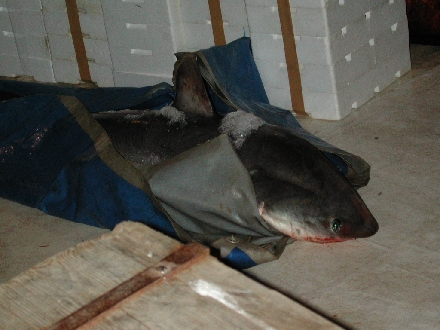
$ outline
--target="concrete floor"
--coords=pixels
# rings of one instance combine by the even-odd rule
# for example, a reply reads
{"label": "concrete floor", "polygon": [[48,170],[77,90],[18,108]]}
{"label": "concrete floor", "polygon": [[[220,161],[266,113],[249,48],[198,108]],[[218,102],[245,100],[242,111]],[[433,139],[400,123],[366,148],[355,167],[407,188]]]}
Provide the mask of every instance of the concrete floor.
{"label": "concrete floor", "polygon": [[[411,49],[413,70],[342,121],[335,122],[301,119],[301,124],[313,133],[338,147],[362,156],[372,165],[370,184],[359,191],[380,225],[379,232],[373,237],[354,241],[324,245],[305,242],[295,242],[287,248],[279,261],[258,266],[246,271],[249,275],[277,289],[343,325],[355,329],[439,329],[440,321],[440,183],[440,47],[419,46],[413,45]],[[0,198],[0,284],[50,256],[80,242],[101,235],[104,230],[70,222],[46,215],[39,211]]]}

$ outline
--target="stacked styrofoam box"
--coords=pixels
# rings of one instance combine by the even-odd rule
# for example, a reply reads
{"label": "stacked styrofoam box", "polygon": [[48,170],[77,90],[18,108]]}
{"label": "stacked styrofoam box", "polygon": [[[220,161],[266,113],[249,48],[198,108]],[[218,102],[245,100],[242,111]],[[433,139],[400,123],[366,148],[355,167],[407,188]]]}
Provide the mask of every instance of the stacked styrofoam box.
{"label": "stacked styrofoam box", "polygon": [[[174,11],[171,15],[173,21],[180,21],[181,26],[180,37],[183,41],[175,39],[175,44],[178,51],[196,51],[214,46],[214,40],[209,5],[207,0],[185,0],[175,1],[170,0],[174,4],[178,3],[179,11]],[[223,25],[226,41],[228,43],[244,36],[249,36],[249,29],[247,19],[246,8],[244,0],[220,0],[223,21]]]}
{"label": "stacked styrofoam box", "polygon": [[184,43],[180,45],[181,49],[178,51],[199,51],[197,50],[208,48],[214,45],[214,41],[209,6],[208,1],[204,0],[180,0],[180,13],[179,13],[182,23]]}
{"label": "stacked styrofoam box", "polygon": [[250,36],[245,1],[243,0],[223,0],[220,2],[221,6],[222,16],[224,24],[224,31],[227,44],[228,43],[233,41],[244,36]]}
{"label": "stacked styrofoam box", "polygon": [[[0,69],[0,75],[9,76],[22,75],[23,71],[17,47],[16,46],[14,34],[18,34],[19,30],[15,29],[15,33],[14,31],[10,17],[10,13],[13,9],[15,12],[19,11],[8,7],[6,0],[0,0]],[[20,24],[20,29],[22,26]]]}
{"label": "stacked styrofoam box", "polygon": [[42,0],[42,14],[44,18],[44,22],[51,54],[54,78],[56,82],[79,83],[81,80],[72,37],[70,31],[70,27],[64,0]]}
{"label": "stacked styrofoam box", "polygon": [[[395,77],[403,74],[410,69],[410,63],[408,45],[408,35],[404,0],[290,0],[305,106],[305,110],[313,117],[325,119],[339,119],[350,113],[351,109],[360,106],[374,95],[374,91],[379,91],[394,81]],[[247,10],[254,55],[271,104],[291,110],[290,96],[284,52],[276,0],[246,0]]]}
{"label": "stacked styrofoam box", "polygon": [[81,28],[91,77],[93,82],[96,82],[99,87],[114,87],[113,70],[113,65],[111,57],[101,4],[101,0],[77,0],[77,3]]}
{"label": "stacked styrofoam box", "polygon": [[[1,3],[2,38],[1,42],[2,62],[0,75],[13,76],[20,75],[31,76],[40,81],[52,82],[55,81],[52,65],[45,24],[42,12],[41,0],[18,1],[8,0]],[[4,26],[8,21],[6,13],[9,17],[10,26]]]}
{"label": "stacked styrofoam box", "polygon": [[[306,111],[314,118],[339,119],[350,113],[351,109],[359,106],[410,69],[405,0],[290,0],[305,106]],[[178,51],[195,51],[213,46],[214,42],[208,0],[77,0],[83,37],[92,78],[100,86],[145,86],[165,81],[171,83],[175,58],[173,54]],[[80,78],[64,0],[0,0],[0,75],[29,75],[40,81],[79,82]],[[220,0],[226,40],[230,42],[244,35],[251,36],[254,57],[271,104],[287,109],[291,109],[290,91],[283,43],[276,0]]]}
{"label": "stacked styrofoam box", "polygon": [[101,1],[110,52],[113,65],[114,82],[116,86],[140,86],[153,85],[163,81],[172,83],[172,72],[175,59],[168,5],[167,1],[159,0],[107,0]]}

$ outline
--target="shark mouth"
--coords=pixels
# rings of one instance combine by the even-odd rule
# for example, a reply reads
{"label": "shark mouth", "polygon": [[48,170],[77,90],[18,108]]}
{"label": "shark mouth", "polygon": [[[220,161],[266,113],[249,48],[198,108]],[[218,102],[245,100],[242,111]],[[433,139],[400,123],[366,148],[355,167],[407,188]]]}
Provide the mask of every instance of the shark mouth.
{"label": "shark mouth", "polygon": [[354,239],[349,237],[338,237],[332,236],[332,234],[329,230],[329,235],[323,235],[322,231],[318,233],[314,228],[302,222],[298,222],[291,218],[273,215],[268,213],[263,201],[258,207],[260,216],[269,226],[285,235],[290,237],[296,240],[306,241],[318,243],[329,243],[342,242],[347,240]]}

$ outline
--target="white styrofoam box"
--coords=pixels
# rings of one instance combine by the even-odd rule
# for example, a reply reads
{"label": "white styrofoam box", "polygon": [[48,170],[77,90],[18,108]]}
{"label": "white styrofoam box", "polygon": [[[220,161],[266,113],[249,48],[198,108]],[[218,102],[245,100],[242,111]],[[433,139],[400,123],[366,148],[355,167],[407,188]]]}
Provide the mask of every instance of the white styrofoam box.
{"label": "white styrofoam box", "polygon": [[45,24],[44,24],[42,12],[40,11],[34,11],[22,10],[21,12],[22,16],[22,20],[24,25],[26,35],[39,36],[45,37],[46,33]]}
{"label": "white styrofoam box", "polygon": [[65,36],[48,34],[48,38],[51,52],[52,58],[69,60],[76,59],[76,54],[72,38],[68,36]]}
{"label": "white styrofoam box", "polygon": [[168,11],[168,15],[170,20],[170,25],[178,25],[183,23],[183,21],[181,11],[182,6],[181,5],[180,1],[171,0],[167,0]]}
{"label": "white styrofoam box", "polygon": [[328,35],[331,35],[340,31],[343,27],[352,22],[356,20],[370,10],[370,5],[369,1],[349,0],[328,0],[328,4],[326,8],[326,12],[328,28]]}
{"label": "white styrofoam box", "polygon": [[180,12],[183,23],[200,24],[205,24],[212,19],[211,18],[208,1],[204,0],[180,0]]}
{"label": "white styrofoam box", "polygon": [[21,9],[24,10],[38,11],[42,9],[41,2],[41,0],[26,0],[24,1],[20,1],[21,5]]}
{"label": "white styrofoam box", "polygon": [[67,12],[43,10],[44,23],[45,25],[47,34],[56,35],[67,36],[71,36],[69,20],[68,19]]}
{"label": "white styrofoam box", "polygon": [[100,64],[112,65],[112,61],[108,44],[107,40],[101,40],[84,38],[83,40],[86,50],[86,54],[89,61],[93,63]]}
{"label": "white styrofoam box", "polygon": [[326,37],[306,37],[295,37],[295,41],[298,60],[298,63],[305,64],[330,65],[334,63],[334,57],[331,55],[333,54],[330,50],[332,47],[333,43],[331,42],[332,38]]}
{"label": "white styrofoam box", "polygon": [[337,94],[327,93],[307,92],[303,94],[304,106],[308,114],[310,114],[313,118],[322,119],[334,120],[340,118],[340,112]]}
{"label": "white styrofoam box", "polygon": [[391,72],[388,66],[387,62],[383,63],[378,63],[375,68],[366,74],[370,83],[370,88],[376,93],[381,92],[388,86],[395,81],[395,72]]}
{"label": "white styrofoam box", "polygon": [[62,82],[74,84],[77,84],[81,82],[78,65],[76,60],[55,59],[55,57],[52,62],[54,77],[56,82]]}
{"label": "white styrofoam box", "polygon": [[[383,72],[373,70],[369,70],[364,74],[347,82],[338,89],[333,92],[318,91],[315,89],[307,90],[304,80],[307,76],[303,71],[308,67],[304,65],[304,69],[301,72],[301,78],[303,82],[303,94],[305,106],[307,110],[314,118],[334,120],[340,119],[349,114],[352,108],[357,108],[374,96],[374,80],[375,76],[382,78],[384,76]],[[284,87],[281,84],[277,86],[274,81],[270,82],[264,80],[265,71],[263,66],[262,77],[266,91],[271,104],[287,109],[291,109],[289,86],[287,83]],[[388,67],[385,66],[380,69],[385,70],[387,79],[384,83],[388,86],[394,79],[394,73],[390,74]],[[327,85],[336,84],[337,79],[327,79]],[[322,66],[321,68],[324,75],[333,72]],[[286,83],[286,73],[277,76]],[[277,72],[273,73],[272,79],[275,80]],[[256,62],[258,67],[262,67],[260,62]],[[315,72],[315,76],[319,76],[319,72]],[[319,84],[319,79],[314,80]],[[326,89],[321,86],[321,91]],[[275,88],[270,86],[275,86],[280,88]]]}
{"label": "white styrofoam box", "polygon": [[186,43],[184,47],[181,51],[195,51],[208,48],[214,45],[214,40],[212,30],[212,26],[207,24],[198,24],[184,23],[183,28],[185,36],[185,41]]}
{"label": "white styrofoam box", "polygon": [[335,73],[336,87],[338,90],[345,87],[349,83],[357,79],[365,74],[369,71],[373,69],[375,65],[375,52],[373,46],[372,48],[368,42],[351,53],[347,54],[344,58],[339,61],[335,63]]}
{"label": "white styrofoam box", "polygon": [[289,82],[288,78],[287,67],[284,62],[279,62],[264,60],[255,60],[255,62],[263,82],[264,88],[281,89],[289,89]]}
{"label": "white styrofoam box", "polygon": [[409,71],[409,54],[404,52],[398,55],[400,58],[396,61],[395,57],[386,63],[381,64],[355,80],[350,82],[347,86],[336,93],[320,93],[305,91],[303,93],[305,105],[308,112],[313,114],[313,118],[327,119],[331,120],[343,118],[350,113],[352,108],[358,108],[374,96],[374,92],[379,92],[390,84],[396,80],[396,73],[402,73]]}
{"label": "white styrofoam box", "polygon": [[23,71],[20,59],[18,55],[4,55],[0,54],[0,76],[8,76],[12,77],[23,74]]}
{"label": "white styrofoam box", "polygon": [[316,8],[323,8],[327,5],[328,1],[329,0],[290,0],[290,6],[293,7],[297,7]]}
{"label": "white styrofoam box", "polygon": [[286,62],[285,58],[284,49],[283,39],[281,34],[269,34],[255,33],[251,33],[252,48],[253,56],[255,60],[260,60],[279,61]]}
{"label": "white styrofoam box", "polygon": [[[290,0],[290,6],[293,7],[316,8],[323,8],[327,6],[328,0]],[[277,0],[245,0],[246,4],[246,5],[259,6],[276,6],[277,4]]]}
{"label": "white styrofoam box", "polygon": [[337,94],[333,93],[306,92],[303,92],[303,96],[305,108],[307,113],[312,115],[313,118],[322,119],[334,120],[340,118],[340,110],[338,101]]}
{"label": "white styrofoam box", "polygon": [[107,40],[107,35],[105,27],[104,18],[102,15],[91,14],[87,13],[79,13],[82,34],[84,38],[93,39]]}
{"label": "white styrofoam box", "polygon": [[148,74],[163,74],[172,72],[175,60],[173,53],[170,52],[166,53],[161,53],[160,51],[156,53],[150,50],[138,49],[131,49],[119,47],[113,47],[111,50],[112,54],[113,66],[115,71]]}
{"label": "white styrofoam box", "polygon": [[15,40],[15,44],[17,48],[18,53],[20,57],[29,57],[27,41],[26,40],[26,35],[22,34],[15,34],[14,32]]}
{"label": "white styrofoam box", "polygon": [[93,82],[96,82],[99,87],[113,87],[115,86],[113,76],[113,69],[111,65],[102,64],[88,61],[91,78]]}
{"label": "white styrofoam box", "polygon": [[291,100],[290,91],[289,89],[281,89],[277,88],[265,87],[265,90],[270,104],[286,110],[287,111],[292,110],[292,104]]}
{"label": "white styrofoam box", "polygon": [[245,0],[246,7],[247,6],[277,6],[277,0]]}
{"label": "white styrofoam box", "polygon": [[292,21],[295,35],[298,36],[323,37],[326,37],[335,33],[341,30],[348,22],[342,20],[335,22],[331,21],[328,17],[331,12],[326,9],[328,8],[305,8],[299,7],[292,9]]}
{"label": "white styrofoam box", "polygon": [[163,0],[157,0],[139,1],[131,0],[127,1],[117,0],[105,0],[101,1],[102,9],[106,20],[127,23],[140,23],[160,25],[170,25],[167,2]]}
{"label": "white styrofoam box", "polygon": [[[101,4],[101,0],[76,0],[79,13],[81,13],[93,15],[103,15],[102,5]],[[61,0],[63,3],[65,0]],[[55,0],[57,1],[61,1],[59,0]]]}
{"label": "white styrofoam box", "polygon": [[10,19],[10,15],[7,8],[5,7],[1,7],[0,5],[0,31],[13,31],[12,24]]}
{"label": "white styrofoam box", "polygon": [[387,67],[389,72],[393,74],[395,78],[399,78],[409,71],[411,70],[411,62],[409,49],[405,51],[401,51],[386,62],[385,63]]}
{"label": "white styrofoam box", "polygon": [[12,31],[17,34],[21,34],[25,35],[26,33],[25,24],[23,21],[22,11],[20,10],[12,10],[14,11],[9,11],[9,16],[10,22],[12,26]]}
{"label": "white styrofoam box", "polygon": [[337,120],[341,119],[350,113],[352,109],[358,107],[364,103],[375,94],[369,89],[366,94],[363,89],[365,81],[357,81],[338,93],[330,93],[308,92],[303,93],[304,103],[308,113],[312,114],[312,118],[328,120]]}
{"label": "white styrofoam box", "polygon": [[235,0],[223,0],[220,2],[221,6],[222,16],[224,24],[223,24],[226,42],[229,43],[235,40],[244,36],[250,37],[250,34],[247,16],[246,8],[244,0],[239,1]]}
{"label": "white styrofoam box", "polygon": [[370,8],[375,8],[375,7],[383,5],[384,3],[388,3],[393,1],[395,0],[369,0],[370,4]]}
{"label": "white styrofoam box", "polygon": [[364,16],[366,15],[361,15],[358,19],[351,22],[344,26],[342,29],[328,37],[330,46],[328,49],[331,55],[331,59],[332,63],[333,63],[339,60],[349,53],[354,51],[366,43],[371,39],[370,35],[368,32],[370,21]]}
{"label": "white styrofoam box", "polygon": [[[291,7],[292,17],[292,21],[294,28],[295,36],[326,37],[338,32],[348,24],[356,20],[369,11],[368,1],[346,1],[342,6],[338,0],[329,0],[325,7],[318,6],[310,7]],[[247,1],[247,10],[249,25],[251,33],[269,33],[280,34],[282,29],[279,20],[278,8],[276,5],[264,6],[260,6],[250,5]]]}
{"label": "white styrofoam box", "polygon": [[411,68],[410,55],[408,51],[402,51],[397,53],[391,58],[384,62],[377,64],[375,68],[370,74],[371,78],[372,86],[375,92],[380,92],[383,90],[398,78],[408,72]]}
{"label": "white styrofoam box", "polygon": [[172,38],[173,49],[174,53],[182,50],[185,48],[186,42],[184,31],[182,18],[181,11],[181,7],[179,2],[172,0],[167,0],[168,9],[168,13],[170,18],[170,26]]}
{"label": "white styrofoam box", "polygon": [[[365,20],[361,18],[360,20],[353,23],[348,27],[346,37],[338,33],[329,37],[295,37],[296,49],[299,63],[304,64],[330,65],[340,60],[350,53],[369,41],[367,37],[363,38],[360,35],[360,30],[366,25]],[[255,59],[259,59],[279,61],[285,61],[283,37],[279,34],[251,33],[252,45],[252,51]],[[355,31],[352,33],[349,31]]]}
{"label": "white styrofoam box", "polygon": [[172,24],[170,27],[172,39],[173,49],[173,53],[175,53],[187,49],[187,45],[186,38],[184,32],[184,28],[183,23],[179,23],[177,24]]}
{"label": "white styrofoam box", "polygon": [[[58,11],[66,11],[66,5],[65,0],[41,0],[41,2],[43,10]],[[78,4],[81,0],[77,0]]]}
{"label": "white styrofoam box", "polygon": [[16,0],[7,0],[6,3],[6,7],[8,7],[10,9],[21,9],[21,2]]}
{"label": "white styrofoam box", "polygon": [[222,17],[225,26],[238,27],[248,27],[248,22],[246,8],[244,0],[221,0],[220,3],[221,7]]}
{"label": "white styrofoam box", "polygon": [[[380,61],[388,61],[393,53],[407,49],[407,31],[399,30],[399,20],[406,21],[404,0],[338,1],[340,0],[313,1],[291,0],[291,9],[295,35],[296,46],[304,96],[307,95],[306,109],[313,117],[329,119],[338,119],[349,113],[352,107],[359,106],[372,97],[375,87],[368,83],[368,79],[373,80],[373,73],[384,77],[381,82],[391,84],[390,78],[394,77],[395,73],[390,73],[387,65],[382,68],[383,72],[374,70]],[[276,84],[277,80],[285,83],[285,74],[275,68],[267,69],[269,61],[284,62],[284,52],[283,41],[280,32],[276,1],[264,0],[246,0],[254,56],[264,84],[269,93],[274,93],[271,89],[278,88],[287,91],[283,84]],[[327,110],[323,110],[317,106],[316,100],[322,101]],[[277,102],[290,102],[287,97]],[[275,95],[280,97],[284,94],[278,91]],[[390,35],[392,29],[394,34]],[[272,95],[270,99],[275,99]],[[328,114],[323,114],[328,110]]]}
{"label": "white styrofoam box", "polygon": [[0,53],[1,55],[5,55],[18,56],[18,52],[15,41],[15,36],[13,32],[5,31],[1,31],[0,34]]}
{"label": "white styrofoam box", "polygon": [[172,75],[151,75],[132,73],[114,71],[114,75],[115,87],[139,87],[150,86],[155,85],[162,82],[166,82],[172,85]]}
{"label": "white styrofoam box", "polygon": [[28,56],[31,57],[46,59],[50,59],[51,54],[50,53],[47,35],[46,37],[41,37],[33,36],[31,37],[26,37],[27,49]]}
{"label": "white styrofoam box", "polygon": [[149,73],[160,74],[172,72],[173,67],[175,60],[170,27],[168,26],[146,24],[136,25],[126,25],[129,23],[117,22],[109,28],[107,24],[107,33],[113,65],[115,71],[140,73]]}
{"label": "white styrofoam box", "polygon": [[407,24],[406,19],[396,22],[390,26],[379,35],[375,39],[375,49],[376,59],[377,63],[385,62],[396,55],[399,52],[409,52],[409,33]]}
{"label": "white styrofoam box", "polygon": [[393,2],[387,1],[375,7],[370,10],[369,29],[369,33],[372,37],[376,36],[380,34],[387,29],[393,24],[403,19],[406,20],[406,5],[405,0],[394,0]]}
{"label": "white styrofoam box", "polygon": [[27,58],[21,58],[22,62],[24,66],[26,75],[33,76],[36,81],[47,82],[56,82],[54,75],[52,65],[52,61],[49,59],[33,58],[29,57]]}
{"label": "white styrofoam box", "polygon": [[[303,8],[299,7],[292,10],[292,20],[294,32],[295,36],[325,37],[334,34],[329,32],[329,22],[327,18],[327,12],[325,8]],[[341,29],[344,25],[341,21],[341,25],[339,29],[335,29],[334,33]]]}
{"label": "white styrofoam box", "polygon": [[335,93],[347,87],[352,82],[358,79],[369,71],[373,69],[375,65],[375,56],[374,49],[367,43],[348,55],[344,58],[333,65],[314,65],[312,64],[302,65],[300,72],[303,90],[310,91],[328,93]]}
{"label": "white styrofoam box", "polygon": [[336,93],[340,86],[336,86],[337,82],[339,85],[347,84],[346,79],[342,82],[338,82],[335,79],[336,74],[335,71],[339,71],[343,69],[344,63],[341,61],[334,65],[312,65],[314,64],[305,65],[300,69],[302,88],[303,91],[317,92],[324,93]]}
{"label": "white styrofoam box", "polygon": [[248,17],[249,27],[251,33],[277,34],[281,34],[281,27],[279,19],[278,8],[277,6],[255,6],[247,5],[247,13]]}
{"label": "white styrofoam box", "polygon": [[172,40],[170,26],[165,26],[149,24],[137,23],[111,22],[107,22],[106,25],[107,36],[111,50],[114,47],[141,48],[151,49],[154,47],[159,48],[165,52],[172,52]]}
{"label": "white styrofoam box", "polygon": [[339,111],[338,115],[340,119],[344,117],[350,113],[353,108],[357,108],[359,107],[374,96],[374,91],[371,87],[371,82],[370,78],[368,74],[367,74],[360,77],[356,80],[351,82],[346,88],[338,92]]}

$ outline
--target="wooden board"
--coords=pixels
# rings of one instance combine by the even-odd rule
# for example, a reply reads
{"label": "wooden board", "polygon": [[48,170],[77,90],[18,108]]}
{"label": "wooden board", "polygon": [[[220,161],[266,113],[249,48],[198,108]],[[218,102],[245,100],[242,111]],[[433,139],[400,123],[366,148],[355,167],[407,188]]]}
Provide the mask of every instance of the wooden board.
{"label": "wooden board", "polygon": [[[137,223],[127,222],[117,226],[113,232],[104,235],[98,239],[82,243],[50,258],[0,286],[0,329],[25,329],[29,328],[66,329],[74,328],[85,329],[227,329],[339,329],[339,327],[279,293],[253,281],[244,275],[224,265],[209,255],[207,249],[195,243],[184,246],[176,241]],[[89,315],[78,324],[64,322],[74,319],[80,315]],[[114,304],[109,303],[122,291],[125,295],[117,297]],[[91,316],[90,312],[101,308],[98,314]],[[133,289],[134,281],[138,286]]]}

